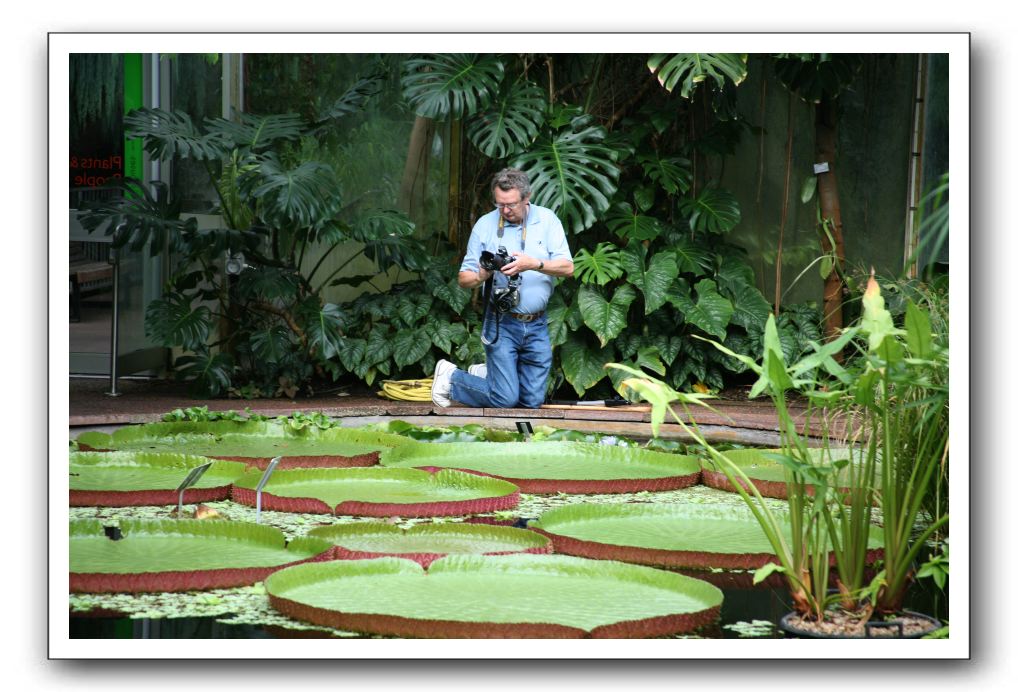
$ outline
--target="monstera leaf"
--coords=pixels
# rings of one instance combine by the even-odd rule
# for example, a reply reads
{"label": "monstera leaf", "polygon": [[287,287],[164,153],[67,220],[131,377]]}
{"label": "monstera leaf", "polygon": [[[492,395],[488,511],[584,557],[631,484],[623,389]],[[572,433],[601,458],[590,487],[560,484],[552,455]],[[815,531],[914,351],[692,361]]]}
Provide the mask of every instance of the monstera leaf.
{"label": "monstera leaf", "polygon": [[430,266],[431,256],[420,242],[412,236],[416,226],[404,213],[393,210],[372,210],[353,227],[352,236],[355,240],[365,243],[365,254],[377,263],[380,270],[384,271],[394,264],[411,271],[420,271]]}
{"label": "monstera leaf", "polygon": [[404,97],[419,116],[441,120],[461,118],[475,114],[490,103],[494,97],[504,73],[504,66],[496,54],[435,54],[408,59],[404,65],[402,84]]}
{"label": "monstera leaf", "polygon": [[674,234],[669,239],[668,248],[674,255],[679,273],[688,273],[701,276],[712,268],[712,259],[711,254],[688,236],[684,234]]}
{"label": "monstera leaf", "polygon": [[708,232],[718,234],[726,233],[731,230],[739,223],[741,216],[738,202],[732,192],[714,187],[707,187],[694,199],[684,200],[680,205],[679,209],[688,219],[690,227],[697,232]]}
{"label": "monstera leaf", "polygon": [[641,155],[637,159],[643,168],[645,175],[663,188],[672,195],[685,193],[689,188],[692,180],[691,165],[689,160],[679,157],[673,157],[663,158],[657,154],[651,155]]}
{"label": "monstera leaf", "polygon": [[736,85],[740,84],[747,75],[747,54],[707,53],[695,53],[691,54],[654,54],[647,62],[648,67],[662,85],[670,92],[681,83],[680,92],[682,97],[688,99],[696,85],[708,79],[713,79],[717,88],[723,88],[726,78]]}
{"label": "monstera leaf", "polygon": [[849,85],[862,64],[862,57],[857,54],[779,54],[774,64],[775,72],[781,82],[807,102],[818,103],[825,96],[833,98]]}
{"label": "monstera leaf", "polygon": [[571,340],[563,344],[561,352],[562,366],[566,379],[574,388],[580,397],[586,390],[592,387],[605,377],[607,372],[604,365],[615,360],[615,350],[613,346],[609,345],[598,350],[589,349],[581,340]]}
{"label": "monstera leaf", "polygon": [[217,134],[227,138],[236,146],[255,152],[262,151],[281,141],[294,141],[299,139],[303,123],[299,115],[293,114],[263,115],[253,115],[242,112],[235,112],[235,119],[218,118],[208,122],[209,134]]}
{"label": "monstera leaf", "polygon": [[127,136],[131,138],[143,138],[145,150],[155,159],[167,160],[175,158],[190,159],[201,161],[213,161],[226,157],[233,147],[233,140],[224,132],[211,130],[206,133],[201,132],[194,124],[188,114],[179,111],[169,112],[158,109],[141,108],[133,111],[123,118]]}
{"label": "monstera leaf", "polygon": [[190,392],[198,396],[214,397],[227,390],[230,385],[234,366],[232,358],[228,354],[220,353],[211,355],[206,348],[194,349],[194,356],[183,356],[177,359],[175,363],[176,373],[179,378],[191,382]]}
{"label": "monstera leaf", "polygon": [[605,299],[600,290],[587,286],[583,286],[579,289],[577,300],[584,322],[598,337],[602,347],[617,336],[626,327],[628,308],[636,297],[635,290],[627,283],[618,288],[612,296],[610,301]]}
{"label": "monstera leaf", "polygon": [[257,204],[263,217],[271,223],[286,228],[315,226],[335,216],[341,208],[338,183],[333,170],[330,166],[315,162],[303,163],[294,168],[285,168],[272,154],[259,157],[258,165],[251,166],[238,176],[238,188],[242,198],[253,204]]}
{"label": "monstera leaf", "polygon": [[571,127],[543,136],[525,153],[518,157],[510,164],[527,172],[531,183],[533,202],[554,210],[567,230],[578,233],[592,226],[610,206],[609,200],[616,191],[620,168],[616,163],[618,153],[602,143],[607,133],[603,127],[591,125],[589,116],[572,120]]}
{"label": "monstera leaf", "polygon": [[525,148],[536,138],[544,120],[546,101],[543,89],[530,82],[526,82],[521,85],[514,83],[505,87],[489,107],[472,118],[467,127],[467,136],[483,154],[491,158],[503,159]]}
{"label": "monstera leaf", "polygon": [[707,279],[699,281],[695,286],[697,298],[694,302],[685,281],[680,279],[673,286],[668,294],[668,301],[683,313],[686,321],[723,340],[726,335],[726,328],[730,322],[734,311],[732,303],[718,293],[714,281]]}
{"label": "monstera leaf", "polygon": [[267,363],[279,363],[290,353],[292,346],[290,339],[290,330],[280,325],[276,325],[271,328],[254,333],[251,337],[251,347],[254,354],[260,360]]}
{"label": "monstera leaf", "polygon": [[634,211],[628,203],[623,202],[613,205],[606,220],[606,224],[611,231],[623,239],[638,240],[651,240],[658,237],[664,230],[660,222],[649,216],[642,215]]}
{"label": "monstera leaf", "polygon": [[237,280],[237,295],[244,298],[259,297],[269,300],[293,298],[298,292],[298,281],[293,271],[274,267],[261,267],[256,271],[246,271],[241,273]]}
{"label": "monstera leaf", "polygon": [[330,359],[340,354],[342,347],[341,331],[343,315],[338,305],[327,303],[319,308],[316,297],[310,297],[301,307],[302,315],[306,321],[306,330],[310,346],[314,347],[323,359]]}
{"label": "monstera leaf", "polygon": [[322,113],[320,121],[315,124],[319,127],[326,126],[329,122],[343,117],[361,112],[368,99],[381,91],[384,84],[384,77],[380,74],[374,74],[356,81],[350,88],[334,101],[326,111]]}
{"label": "monstera leaf", "polygon": [[211,328],[211,310],[204,305],[192,310],[190,299],[179,293],[169,293],[163,298],[155,299],[147,305],[145,319],[146,335],[161,345],[166,347],[181,346],[187,350],[195,350],[204,346]]}
{"label": "monstera leaf", "polygon": [[585,248],[579,250],[573,257],[574,267],[574,277],[586,284],[595,283],[602,286],[622,275],[623,269],[619,261],[619,250],[612,243],[602,242],[597,245],[593,253],[589,253]]}
{"label": "monstera leaf", "polygon": [[646,262],[648,249],[641,243],[632,240],[629,245],[621,254],[621,263],[627,274],[628,281],[637,287],[644,294],[645,314],[650,314],[666,303],[668,289],[679,273],[673,252],[664,251],[654,255],[648,267]]}
{"label": "monstera leaf", "polygon": [[168,186],[161,182],[153,182],[147,185],[135,179],[127,178],[110,181],[105,188],[122,190],[122,196],[109,200],[86,202],[77,218],[90,233],[102,228],[106,236],[113,235],[113,248],[129,247],[134,252],[141,251],[149,241],[150,256],[154,256],[161,251],[168,240],[172,248],[179,247],[185,237],[194,235],[198,222],[193,218],[180,220],[180,200],[172,197]]}

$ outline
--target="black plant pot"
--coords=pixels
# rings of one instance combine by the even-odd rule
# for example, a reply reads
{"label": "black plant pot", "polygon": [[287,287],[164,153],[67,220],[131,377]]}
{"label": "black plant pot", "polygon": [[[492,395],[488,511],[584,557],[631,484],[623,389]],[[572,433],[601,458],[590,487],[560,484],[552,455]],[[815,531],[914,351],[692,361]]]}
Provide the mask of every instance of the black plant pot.
{"label": "black plant pot", "polygon": [[797,614],[793,611],[787,614],[779,621],[779,628],[788,636],[794,638],[845,639],[869,639],[920,638],[942,627],[942,623],[933,617],[907,610],[902,610],[903,614],[926,621],[930,624],[929,629],[914,634],[904,635],[901,621],[893,619],[887,620],[872,620],[864,625],[864,636],[846,635],[836,635],[804,630],[790,624],[790,620]]}

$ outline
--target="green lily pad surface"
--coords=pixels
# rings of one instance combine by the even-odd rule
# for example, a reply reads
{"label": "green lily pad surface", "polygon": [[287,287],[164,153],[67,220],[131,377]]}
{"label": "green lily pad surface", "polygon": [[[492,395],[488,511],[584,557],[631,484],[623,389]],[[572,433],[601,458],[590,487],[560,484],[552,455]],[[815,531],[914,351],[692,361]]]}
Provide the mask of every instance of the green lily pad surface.
{"label": "green lily pad surface", "polygon": [[532,493],[569,492],[631,492],[674,489],[695,484],[699,478],[699,460],[691,456],[683,456],[646,450],[578,442],[511,442],[496,444],[480,442],[439,444],[415,443],[391,449],[382,454],[381,465],[391,467],[440,467],[461,469],[507,479],[518,485],[522,491]]}
{"label": "green lily pad surface", "polygon": [[[435,473],[413,469],[389,468],[349,468],[345,469],[296,469],[275,472],[263,490],[262,508],[283,511],[313,512],[375,516],[435,516],[479,513],[507,509],[518,504],[519,490],[515,485],[504,481],[446,469]],[[255,489],[261,477],[259,473],[248,473],[234,483],[233,499],[244,504],[256,505]]]}
{"label": "green lily pad surface", "polygon": [[314,528],[308,535],[329,540],[341,549],[337,556],[343,558],[361,558],[391,555],[412,559],[426,566],[439,557],[450,554],[485,554],[527,552],[551,552],[551,543],[549,539],[535,532],[512,527],[462,523],[450,524],[420,524],[407,529],[380,522],[345,524]]}
{"label": "green lily pad surface", "polygon": [[340,428],[321,429],[314,427],[296,428],[277,421],[224,421],[207,422],[183,422],[155,423],[121,428],[110,434],[95,432],[84,433],[77,438],[78,443],[94,449],[168,451],[217,457],[264,459],[277,456],[290,457],[310,457],[323,456],[352,457],[381,452],[393,446],[407,442],[406,438],[385,432]]}
{"label": "green lily pad surface", "polygon": [[717,618],[723,593],[707,582],[674,573],[635,565],[562,556],[522,555],[491,556],[457,555],[436,560],[426,571],[415,562],[393,558],[333,562],[295,566],[273,574],[264,582],[273,607],[287,615],[313,623],[343,629],[400,636],[431,637],[588,637],[657,636],[694,629]]}
{"label": "green lily pad surface", "polygon": [[107,505],[120,506],[154,504],[176,504],[179,498],[176,489],[194,468],[211,462],[211,466],[203,474],[184,494],[185,501],[206,501],[227,499],[232,482],[243,475],[246,467],[243,463],[213,460],[199,456],[167,453],[128,452],[72,452],[69,456],[69,486],[72,505]]}
{"label": "green lily pad surface", "polygon": [[[642,504],[608,505],[578,504],[552,510],[543,514],[538,521],[529,522],[528,527],[549,534],[556,552],[582,556],[677,568],[700,568],[755,569],[768,562],[777,562],[772,547],[754,515],[746,508],[716,507],[705,505],[664,505]],[[879,528],[873,527],[870,537],[870,548],[875,550],[882,546]],[[791,540],[790,524],[784,527],[785,540]]]}
{"label": "green lily pad surface", "polygon": [[[787,500],[786,481],[786,466],[769,455],[781,453],[779,449],[741,449],[725,452],[725,456],[749,477],[762,495]],[[702,479],[704,484],[715,488],[734,492],[734,487],[713,461],[705,459],[702,463]],[[815,464],[826,466],[834,462],[851,459],[853,452],[848,448],[837,448],[829,450],[810,449]],[[851,465],[841,469],[829,481],[840,488],[847,488],[851,482]]]}
{"label": "green lily pad surface", "polygon": [[234,586],[258,581],[280,566],[325,555],[332,549],[332,544],[320,538],[298,538],[287,544],[284,534],[276,528],[243,522],[180,519],[156,521],[126,520],[118,523],[119,537],[116,541],[108,536],[106,527],[97,520],[70,521],[70,567],[72,591],[167,591]]}

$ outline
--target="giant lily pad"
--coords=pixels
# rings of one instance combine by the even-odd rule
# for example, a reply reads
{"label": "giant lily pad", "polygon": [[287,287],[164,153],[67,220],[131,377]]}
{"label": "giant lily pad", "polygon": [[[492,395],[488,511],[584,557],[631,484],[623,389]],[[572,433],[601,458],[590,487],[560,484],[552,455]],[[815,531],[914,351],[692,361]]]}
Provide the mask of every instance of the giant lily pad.
{"label": "giant lily pad", "polygon": [[212,462],[208,470],[190,487],[184,491],[183,500],[188,503],[224,500],[228,498],[233,481],[243,475],[246,465],[237,462],[215,461],[200,456],[165,453],[123,452],[72,452],[70,456],[69,481],[71,506],[110,506],[114,507],[177,504],[180,498],[176,489],[193,468]]}
{"label": "giant lily pad", "polygon": [[240,461],[264,469],[272,457],[283,456],[278,468],[343,467],[360,467],[376,465],[380,451],[407,442],[406,438],[389,433],[336,427],[322,430],[313,426],[298,428],[279,421],[239,421],[222,420],[209,422],[180,422],[154,423],[121,428],[110,434],[86,431],[76,439],[82,449],[108,450],[161,451],[195,454],[217,459]]}
{"label": "giant lily pad", "polygon": [[689,631],[717,619],[723,597],[720,590],[704,581],[671,572],[621,563],[551,555],[508,555],[498,556],[454,555],[437,560],[426,570],[413,561],[394,558],[346,561],[296,566],[273,574],[265,583],[272,606],[290,617],[340,629],[408,637],[504,638],[509,637],[649,637]]}
{"label": "giant lily pad", "polygon": [[284,534],[276,528],[244,522],[181,520],[125,520],[108,532],[99,520],[70,521],[70,592],[104,593],[109,592],[183,591],[234,587],[255,583],[281,567],[309,560],[330,558],[333,545],[320,538],[298,538],[287,544]]}
{"label": "giant lily pad", "polygon": [[[586,557],[624,561],[660,567],[706,569],[711,568],[756,569],[769,562],[778,562],[771,546],[755,517],[747,508],[719,507],[704,505],[663,505],[641,504],[609,505],[581,504],[552,509],[527,526],[550,536],[556,552]],[[871,548],[876,551],[880,545],[879,530],[875,527],[871,533]],[[790,528],[786,527],[785,538],[790,540]]]}
{"label": "giant lily pad", "polygon": [[[780,449],[742,449],[725,452],[725,456],[748,476],[762,496],[787,500],[786,466],[767,455],[780,453]],[[735,492],[735,488],[724,473],[720,470],[712,460],[703,460],[702,465],[702,484],[718,489]],[[816,465],[825,465],[845,460],[850,460],[853,455],[850,448],[836,448],[823,452],[819,449],[811,449],[810,453]],[[834,484],[843,492],[848,492],[851,481],[850,466],[845,466],[829,481]],[[813,495],[813,487],[807,483],[807,492]],[[858,458],[854,463],[858,469]],[[739,481],[745,487],[745,481]]]}
{"label": "giant lily pad", "polygon": [[551,553],[551,540],[537,533],[512,527],[470,524],[421,524],[405,529],[385,523],[370,522],[364,523],[335,525],[313,529],[308,534],[328,540],[338,546],[334,556],[341,559],[363,559],[392,556],[413,560],[426,567],[435,560],[449,554]]}
{"label": "giant lily pad", "polygon": [[[269,510],[310,513],[333,513],[341,515],[421,517],[482,513],[507,509],[516,506],[519,500],[519,489],[512,483],[451,470],[444,470],[434,473],[413,469],[391,468],[350,468],[346,469],[295,469],[275,472],[263,490],[262,508]],[[234,484],[232,500],[252,506],[256,505],[256,488],[262,474],[248,473]]]}
{"label": "giant lily pad", "polygon": [[672,490],[697,484],[701,466],[695,457],[670,454],[638,448],[627,448],[589,443],[557,442],[514,442],[495,444],[476,442],[437,444],[410,444],[388,450],[382,456],[381,465],[393,467],[441,467],[465,470],[511,481],[526,493],[613,493]]}

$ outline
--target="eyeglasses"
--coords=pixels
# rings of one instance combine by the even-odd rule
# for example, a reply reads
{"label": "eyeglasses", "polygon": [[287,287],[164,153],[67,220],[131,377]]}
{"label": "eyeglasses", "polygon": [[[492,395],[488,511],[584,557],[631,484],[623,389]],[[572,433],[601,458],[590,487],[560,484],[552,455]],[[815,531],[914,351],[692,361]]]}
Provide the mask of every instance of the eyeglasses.
{"label": "eyeglasses", "polygon": [[500,210],[507,209],[511,211],[515,211],[523,203],[522,199],[521,201],[514,203],[507,204],[503,204],[495,203],[496,208]]}

